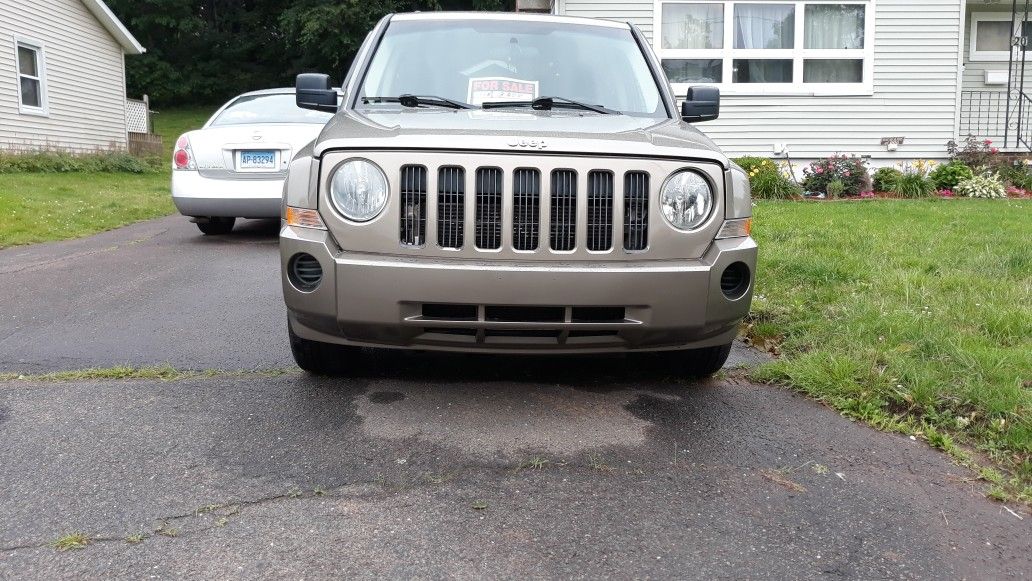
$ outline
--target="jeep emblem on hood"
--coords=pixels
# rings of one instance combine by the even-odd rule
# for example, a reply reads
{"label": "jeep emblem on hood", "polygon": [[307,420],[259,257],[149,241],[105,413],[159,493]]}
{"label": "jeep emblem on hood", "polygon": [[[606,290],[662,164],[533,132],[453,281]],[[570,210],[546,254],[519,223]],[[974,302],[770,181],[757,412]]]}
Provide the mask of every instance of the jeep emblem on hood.
{"label": "jeep emblem on hood", "polygon": [[513,147],[526,147],[539,149],[543,149],[547,147],[546,142],[542,139],[511,138],[507,143],[508,146]]}

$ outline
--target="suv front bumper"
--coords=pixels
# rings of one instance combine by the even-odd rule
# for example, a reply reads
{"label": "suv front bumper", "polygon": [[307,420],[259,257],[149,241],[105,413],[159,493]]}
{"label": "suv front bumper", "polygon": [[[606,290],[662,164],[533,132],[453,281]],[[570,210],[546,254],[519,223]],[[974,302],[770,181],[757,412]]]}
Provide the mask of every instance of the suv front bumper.
{"label": "suv front bumper", "polygon": [[[706,347],[731,343],[749,310],[758,248],[751,238],[718,239],[700,259],[620,262],[532,262],[426,258],[341,252],[325,231],[283,226],[280,235],[281,267],[284,297],[294,333],[307,340],[350,345],[436,350],[537,353],[649,351]],[[298,289],[287,274],[290,259],[300,252],[316,257],[324,271],[321,283],[308,293]],[[728,298],[721,289],[721,273],[736,261],[748,266],[748,283],[736,298]],[[491,308],[498,307],[555,307],[549,311],[565,313],[558,318],[490,317]],[[579,320],[577,307],[623,307],[622,320]],[[472,309],[473,317],[424,316],[426,304]]]}

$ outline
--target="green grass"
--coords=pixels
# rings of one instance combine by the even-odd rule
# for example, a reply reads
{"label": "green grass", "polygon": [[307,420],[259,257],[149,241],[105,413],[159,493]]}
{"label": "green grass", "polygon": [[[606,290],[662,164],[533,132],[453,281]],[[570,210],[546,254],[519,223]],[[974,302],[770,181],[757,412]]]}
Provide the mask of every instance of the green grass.
{"label": "green grass", "polygon": [[[985,459],[1009,475],[1003,481],[1012,496],[1032,503],[1032,254],[1028,247],[1032,202],[1025,200],[962,200],[881,201],[826,203],[759,202],[754,233],[761,245],[756,294],[748,332],[758,343],[776,347],[779,359],[754,371],[756,379],[784,383],[827,403],[847,415],[887,429],[916,434],[971,466]],[[964,448],[980,451],[972,457]]]}
{"label": "green grass", "polygon": [[[11,246],[81,237],[140,221],[174,213],[169,190],[170,173],[169,162],[162,170],[141,174],[119,173],[5,173],[0,181],[0,248]],[[153,118],[155,132],[164,136],[165,159],[170,160],[175,139],[186,130],[200,127],[212,112],[206,109],[182,109],[156,113]]]}

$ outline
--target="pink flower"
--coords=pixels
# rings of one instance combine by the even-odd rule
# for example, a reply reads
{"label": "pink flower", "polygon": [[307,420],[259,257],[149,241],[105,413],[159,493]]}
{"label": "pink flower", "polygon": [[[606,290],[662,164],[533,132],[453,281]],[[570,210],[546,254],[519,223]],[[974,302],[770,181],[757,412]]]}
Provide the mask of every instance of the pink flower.
{"label": "pink flower", "polygon": [[993,154],[997,154],[999,151],[999,149],[995,147],[994,147],[989,151]]}
{"label": "pink flower", "polygon": [[843,175],[847,177],[850,176],[850,172],[847,170],[845,170]]}
{"label": "pink flower", "polygon": [[824,173],[824,168],[819,166],[818,167],[814,169],[816,173],[820,174]]}
{"label": "pink flower", "polygon": [[871,198],[875,197],[875,195],[873,191],[864,191],[859,194],[861,198]]}
{"label": "pink flower", "polygon": [[938,192],[938,194],[942,197],[952,197],[954,196],[953,192],[949,189],[943,189]]}
{"label": "pink flower", "polygon": [[993,143],[992,141],[987,139],[987,140],[984,141],[985,145],[991,145]]}

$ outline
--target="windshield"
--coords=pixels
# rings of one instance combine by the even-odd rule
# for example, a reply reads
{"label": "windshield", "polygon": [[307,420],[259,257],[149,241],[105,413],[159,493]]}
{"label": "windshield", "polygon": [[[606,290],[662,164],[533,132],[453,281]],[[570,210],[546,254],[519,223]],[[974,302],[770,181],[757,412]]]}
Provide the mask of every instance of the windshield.
{"label": "windshield", "polygon": [[246,124],[277,123],[303,123],[324,124],[332,117],[331,113],[302,109],[297,107],[294,93],[284,94],[250,95],[237,98],[212,121],[211,126],[220,126]]}
{"label": "windshield", "polygon": [[462,20],[396,20],[391,22],[371,62],[359,92],[358,106],[380,106],[375,104],[364,105],[362,98],[399,96],[405,94],[441,97],[478,106],[501,101],[530,101],[539,97],[560,97],[632,115],[654,117],[667,117],[658,88],[644,56],[629,29],[534,21]]}

